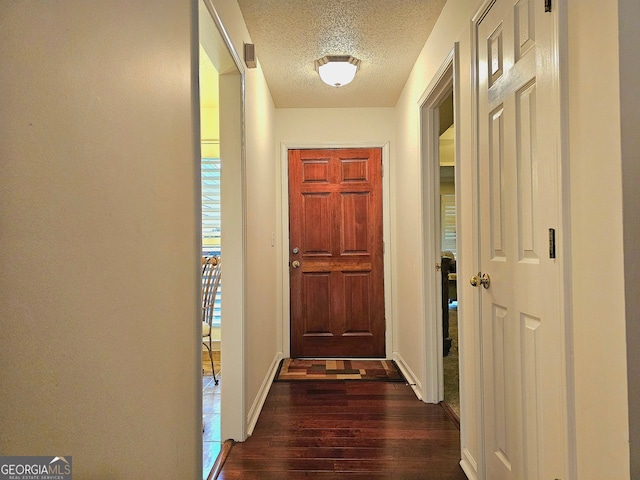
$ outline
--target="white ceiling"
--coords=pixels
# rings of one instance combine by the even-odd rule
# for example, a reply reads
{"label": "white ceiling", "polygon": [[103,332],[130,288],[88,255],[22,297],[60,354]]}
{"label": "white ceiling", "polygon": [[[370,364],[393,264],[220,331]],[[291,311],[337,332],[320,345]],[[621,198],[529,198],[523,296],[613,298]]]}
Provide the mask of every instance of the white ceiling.
{"label": "white ceiling", "polygon": [[[255,46],[256,56],[263,70],[277,108],[314,107],[391,107],[395,105],[413,66],[444,5],[447,0],[238,0],[248,29]],[[338,88],[323,84],[314,68],[314,61],[326,55],[351,55],[361,60],[360,70],[351,84]]]}

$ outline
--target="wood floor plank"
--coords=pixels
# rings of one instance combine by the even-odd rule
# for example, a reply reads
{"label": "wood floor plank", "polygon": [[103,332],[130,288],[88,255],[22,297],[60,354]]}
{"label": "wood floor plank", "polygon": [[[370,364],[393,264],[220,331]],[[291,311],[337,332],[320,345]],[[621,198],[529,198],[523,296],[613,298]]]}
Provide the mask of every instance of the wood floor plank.
{"label": "wood floor plank", "polygon": [[261,471],[257,472],[236,472],[226,473],[218,477],[221,480],[386,480],[390,479],[409,480],[448,480],[459,477],[453,477],[451,472],[425,472],[413,473],[407,472],[402,474],[402,476],[392,476],[387,472],[382,473],[378,472],[357,473],[343,472],[316,472],[312,471],[306,472],[268,472]]}
{"label": "wood floor plank", "polygon": [[[386,462],[391,462],[401,459],[407,462],[415,462],[417,457],[420,465],[426,460],[439,461],[443,455],[455,455],[457,449],[446,449],[438,445],[425,449],[408,448],[404,446],[396,448],[357,448],[343,447],[323,448],[293,447],[269,447],[269,456],[272,461],[287,459],[308,459],[312,453],[314,459],[326,459],[346,461],[376,460]],[[258,452],[245,451],[236,453],[236,460],[248,461],[263,458],[263,454]]]}
{"label": "wood floor plank", "polygon": [[441,406],[425,404],[417,399],[408,385],[382,382],[306,382],[273,383],[252,436],[245,441],[234,446],[218,478],[222,480],[242,479],[279,480],[317,479],[324,480],[338,479],[463,480],[467,479],[459,465],[460,453],[459,430]]}

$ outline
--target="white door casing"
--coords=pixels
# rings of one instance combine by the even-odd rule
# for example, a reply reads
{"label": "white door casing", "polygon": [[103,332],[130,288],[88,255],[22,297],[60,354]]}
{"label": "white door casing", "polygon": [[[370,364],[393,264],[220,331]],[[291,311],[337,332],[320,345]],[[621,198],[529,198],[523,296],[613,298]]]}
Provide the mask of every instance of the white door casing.
{"label": "white door casing", "polygon": [[244,349],[246,232],[245,216],[246,200],[245,156],[244,139],[245,135],[244,114],[244,66],[214,5],[214,0],[202,0],[198,3],[200,26],[198,40],[206,50],[219,52],[217,69],[223,69],[228,73],[220,76],[220,110],[221,114],[220,129],[222,167],[224,171],[221,188],[222,228],[223,232],[222,249],[226,261],[223,275],[226,285],[233,285],[225,295],[225,300],[222,304],[222,325],[221,361],[225,363],[225,387],[221,394],[221,430],[223,438],[244,441],[247,436],[247,427],[245,401],[245,353]]}
{"label": "white door casing", "polygon": [[551,232],[559,233],[561,201],[559,174],[560,159],[558,152],[560,116],[557,83],[559,73],[555,24],[557,13],[546,12],[543,0],[497,0],[484,14],[477,17],[478,105],[479,270],[491,277],[488,288],[477,285],[480,309],[485,478],[493,480],[567,479],[567,444],[564,348],[560,260],[554,257],[549,241]]}
{"label": "white door casing", "polygon": [[[291,247],[289,242],[288,157],[290,149],[322,149],[345,148],[382,148],[383,176],[382,180],[383,222],[383,242],[388,247],[391,242],[391,229],[390,220],[391,216],[390,181],[390,175],[385,172],[390,172],[390,143],[386,141],[332,142],[298,142],[280,143],[280,187],[281,201],[280,206],[282,243],[281,258],[289,258]],[[391,289],[391,248],[385,248],[383,253],[384,259],[384,281],[386,336],[385,346],[386,358],[391,360],[393,351],[393,301]],[[282,318],[280,337],[282,352],[284,358],[291,356],[290,341],[291,330],[290,321],[290,285],[287,262],[280,262],[284,266],[281,274]]]}

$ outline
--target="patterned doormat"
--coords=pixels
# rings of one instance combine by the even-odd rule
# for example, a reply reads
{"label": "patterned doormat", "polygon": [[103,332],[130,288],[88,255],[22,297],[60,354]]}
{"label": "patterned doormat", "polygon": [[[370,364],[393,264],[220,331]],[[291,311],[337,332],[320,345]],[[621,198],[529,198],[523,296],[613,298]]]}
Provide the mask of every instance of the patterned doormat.
{"label": "patterned doormat", "polygon": [[282,381],[345,380],[381,381],[388,382],[407,382],[393,360],[338,360],[296,359],[286,358],[281,361],[274,382]]}

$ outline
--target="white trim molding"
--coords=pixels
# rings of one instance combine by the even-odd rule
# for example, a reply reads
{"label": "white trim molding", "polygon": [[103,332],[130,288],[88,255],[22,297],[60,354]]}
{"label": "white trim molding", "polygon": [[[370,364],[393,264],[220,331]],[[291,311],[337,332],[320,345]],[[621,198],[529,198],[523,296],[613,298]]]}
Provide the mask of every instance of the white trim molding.
{"label": "white trim molding", "polygon": [[418,375],[409,367],[407,363],[404,359],[398,352],[394,352],[393,359],[396,363],[398,367],[419,400],[423,400],[423,386],[419,379],[419,375]]}
{"label": "white trim molding", "polygon": [[247,430],[247,436],[251,436],[254,429],[269,392],[272,383],[275,378],[280,362],[284,357],[282,352],[278,352],[274,357],[252,405],[248,412],[246,420]]}
{"label": "white trim molding", "polygon": [[[442,316],[439,306],[441,302],[441,285],[436,265],[440,263],[440,218],[439,197],[440,187],[438,130],[439,122],[437,116],[439,107],[447,95],[454,90],[454,65],[458,48],[454,46],[445,59],[440,68],[418,102],[420,112],[421,160],[422,238],[423,252],[422,281],[424,294],[423,313],[424,344],[421,357],[425,359],[422,380],[425,388],[424,401],[430,403],[437,403],[443,399],[443,373]],[[458,244],[458,251],[462,250]]]}
{"label": "white trim molding", "polygon": [[[221,345],[221,362],[225,364],[225,386],[221,394],[221,430],[223,438],[244,441],[246,437],[245,413],[246,409],[245,374],[245,324],[246,300],[245,291],[246,269],[246,180],[245,71],[243,63],[214,5],[213,0],[199,0],[200,14],[203,18],[208,12],[216,30],[215,42],[222,52],[225,47],[238,72],[220,77],[221,100],[220,111],[228,113],[222,117],[226,120],[220,123],[221,156],[225,177],[221,184],[222,223],[225,234],[222,243],[226,258],[225,279],[231,293],[222,306],[223,323],[222,330],[225,341]],[[192,47],[197,53],[200,38]],[[224,217],[236,219],[232,222],[226,223]],[[229,163],[225,163],[225,158],[230,159]]]}

